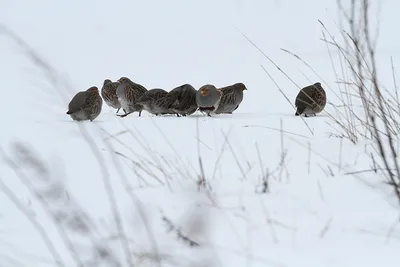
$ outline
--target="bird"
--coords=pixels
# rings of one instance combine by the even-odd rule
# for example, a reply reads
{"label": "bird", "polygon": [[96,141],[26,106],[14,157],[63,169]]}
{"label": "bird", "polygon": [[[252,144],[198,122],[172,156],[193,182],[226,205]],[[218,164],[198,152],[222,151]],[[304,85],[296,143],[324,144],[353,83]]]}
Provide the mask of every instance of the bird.
{"label": "bird", "polygon": [[143,109],[143,106],[139,104],[136,104],[136,102],[144,93],[148,91],[145,87],[139,84],[132,81],[126,77],[121,77],[118,81],[120,84],[116,90],[116,94],[120,103],[121,103],[121,107],[125,112],[125,114],[117,116],[124,117],[134,112],[139,112],[139,118]]}
{"label": "bird", "polygon": [[322,112],[326,105],[326,93],[322,86],[320,82],[317,82],[313,84],[305,87],[301,89],[297,96],[295,100],[295,105],[297,109],[294,116],[299,116],[303,114],[307,117],[311,115],[317,116],[315,115]]}
{"label": "bird", "polygon": [[119,82],[113,82],[109,79],[105,79],[101,91],[101,95],[107,105],[112,108],[117,109],[116,113],[118,113],[121,108],[121,103],[120,103],[116,94],[116,90],[120,84]]}
{"label": "bird", "polygon": [[92,121],[98,117],[101,112],[102,108],[103,101],[96,86],[93,86],[85,91],[80,91],[73,97],[68,106],[68,110],[66,114],[70,115],[71,118],[76,121],[83,121],[88,120]]}
{"label": "bird", "polygon": [[247,88],[243,83],[239,82],[225,87],[219,88],[223,93],[223,95],[219,104],[218,109],[214,112],[218,114],[224,113],[231,114],[238,108],[240,104],[243,100],[243,91],[248,89]]}
{"label": "bird", "polygon": [[168,94],[168,92],[163,89],[158,88],[154,88],[154,89],[149,90],[142,95],[136,102],[136,104],[142,105],[144,110],[148,112],[157,116],[163,113],[164,109],[158,105],[157,106],[157,102]]}
{"label": "bird", "polygon": [[158,113],[162,115],[173,114],[179,116],[179,115],[170,108],[174,102],[175,101],[175,97],[174,94],[170,94],[170,92],[168,92],[168,94],[161,98],[155,101],[154,106],[160,113]]}
{"label": "bird", "polygon": [[166,98],[169,103],[168,109],[174,113],[178,116],[185,116],[193,114],[198,108],[196,100],[196,96],[197,90],[191,85],[186,83],[179,86],[171,90],[168,94]]}
{"label": "bird", "polygon": [[223,94],[222,90],[217,89],[214,85],[208,84],[201,86],[196,93],[196,102],[199,110],[203,113],[207,114],[207,116],[211,116],[211,114],[215,113],[215,110],[217,110],[221,100],[221,98]]}

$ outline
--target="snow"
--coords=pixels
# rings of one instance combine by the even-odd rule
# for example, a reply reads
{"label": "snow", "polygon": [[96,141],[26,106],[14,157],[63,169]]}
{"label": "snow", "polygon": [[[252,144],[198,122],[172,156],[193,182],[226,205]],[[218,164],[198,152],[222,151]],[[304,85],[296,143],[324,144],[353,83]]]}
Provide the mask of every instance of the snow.
{"label": "snow", "polygon": [[[214,1],[153,0],[141,1],[92,1],[7,0],[0,2],[0,23],[22,38],[31,48],[16,43],[0,26],[0,63],[2,103],[0,141],[0,266],[57,266],[32,220],[42,227],[66,266],[78,266],[63,239],[63,233],[69,236],[81,260],[94,260],[93,248],[108,247],[120,262],[127,264],[110,199],[110,188],[121,216],[135,266],[307,266],[397,266],[400,239],[398,202],[380,174],[369,171],[372,167],[370,153],[372,149],[372,140],[360,140],[357,144],[330,135],[336,132],[327,113],[334,111],[329,103],[324,114],[303,120],[294,116],[293,109],[260,65],[265,68],[292,102],[299,90],[234,28],[240,29],[279,65],[300,87],[323,78],[329,100],[334,103],[335,80],[325,43],[321,41],[321,21],[337,35],[338,14],[335,1]],[[124,75],[150,88],[171,89],[186,82],[197,88],[206,83],[222,86],[241,81],[247,85],[242,106],[232,115],[221,115],[210,118],[197,113],[180,119],[173,116],[154,117],[145,112],[139,117],[136,113],[123,119],[115,116],[115,111],[104,104],[101,115],[93,122],[75,123],[65,114],[67,104],[75,93],[95,85],[101,88],[104,78],[115,80]],[[391,86],[390,57],[400,63],[400,39],[393,37],[391,24],[397,24],[396,3],[384,0],[380,10],[379,62],[383,77]],[[77,225],[62,219],[55,225],[48,211],[67,216],[78,215],[85,220]],[[164,217],[199,246],[189,247],[174,231],[169,232]],[[295,58],[280,50],[285,48],[301,56],[319,73],[319,77]],[[105,265],[88,261],[85,266],[115,266],[110,259]],[[268,175],[268,192],[262,192],[262,179]],[[203,171],[207,188],[197,185]],[[45,63],[33,60],[33,50]],[[11,190],[17,202],[13,202],[7,189]],[[39,200],[45,195],[46,206]],[[66,227],[60,232],[57,224]]]}

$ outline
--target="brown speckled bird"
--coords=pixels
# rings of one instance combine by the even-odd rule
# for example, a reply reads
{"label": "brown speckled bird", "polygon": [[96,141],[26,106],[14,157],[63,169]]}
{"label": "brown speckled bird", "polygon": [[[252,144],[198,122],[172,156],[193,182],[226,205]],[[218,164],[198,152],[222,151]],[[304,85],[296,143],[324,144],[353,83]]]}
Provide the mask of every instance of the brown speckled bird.
{"label": "brown speckled bird", "polygon": [[206,84],[199,88],[199,89],[196,93],[196,102],[200,112],[207,114],[207,116],[211,116],[211,114],[215,114],[215,110],[217,110],[221,100],[221,98],[223,94],[222,90],[217,89],[214,85]]}
{"label": "brown speckled bird", "polygon": [[235,83],[235,84],[228,86],[220,88],[220,89],[223,93],[223,95],[219,104],[218,109],[214,112],[217,114],[225,113],[230,114],[238,108],[243,99],[243,91],[248,89],[246,87],[243,83]]}
{"label": "brown speckled bird", "polygon": [[169,91],[168,94],[161,98],[157,100],[154,104],[154,105],[160,113],[158,113],[162,115],[173,114],[178,116],[178,114],[177,114],[170,108],[175,100],[175,98],[173,94],[169,94],[171,93]]}
{"label": "brown speckled bird", "polygon": [[122,77],[117,81],[121,83],[116,90],[116,94],[123,110],[125,111],[125,114],[119,116],[124,117],[134,112],[138,111],[140,116],[143,109],[143,106],[139,104],[136,104],[136,102],[147,90],[145,87],[139,84],[132,81],[126,77]]}
{"label": "brown speckled bird", "polygon": [[299,116],[303,114],[307,117],[313,114],[315,117],[318,113],[322,112],[326,104],[326,92],[322,87],[320,82],[317,82],[312,85],[307,86],[301,89],[297,96],[295,101],[295,105],[297,109],[295,115],[295,116]]}
{"label": "brown speckled bird", "polygon": [[167,102],[171,103],[168,107],[169,111],[170,110],[178,116],[185,116],[193,114],[198,108],[196,101],[196,95],[197,91],[192,85],[188,84],[183,84],[171,90],[166,97],[168,99]]}
{"label": "brown speckled bird", "polygon": [[158,102],[168,94],[168,92],[162,89],[157,88],[146,91],[137,101],[136,104],[138,104],[142,105],[144,109],[148,112],[157,116],[163,113],[164,109],[158,105],[157,104]]}
{"label": "brown speckled bird", "polygon": [[116,113],[118,113],[121,108],[121,105],[116,94],[116,90],[120,84],[119,82],[113,82],[109,79],[105,79],[101,91],[101,95],[108,106],[112,108],[117,109]]}
{"label": "brown speckled bird", "polygon": [[68,106],[68,110],[66,114],[70,115],[71,118],[76,121],[81,121],[88,120],[92,121],[98,117],[101,112],[102,108],[103,101],[96,86],[92,86],[88,90],[79,92],[73,97]]}

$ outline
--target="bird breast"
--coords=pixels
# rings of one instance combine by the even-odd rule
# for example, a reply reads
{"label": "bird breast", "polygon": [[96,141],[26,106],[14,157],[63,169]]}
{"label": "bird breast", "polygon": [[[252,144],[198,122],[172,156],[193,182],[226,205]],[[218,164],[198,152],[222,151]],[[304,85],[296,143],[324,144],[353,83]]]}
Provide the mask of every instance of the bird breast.
{"label": "bird breast", "polygon": [[217,90],[208,90],[208,92],[205,96],[204,92],[202,95],[202,90],[200,90],[200,91],[196,96],[196,101],[198,106],[201,107],[211,107],[215,105],[218,102],[219,98]]}

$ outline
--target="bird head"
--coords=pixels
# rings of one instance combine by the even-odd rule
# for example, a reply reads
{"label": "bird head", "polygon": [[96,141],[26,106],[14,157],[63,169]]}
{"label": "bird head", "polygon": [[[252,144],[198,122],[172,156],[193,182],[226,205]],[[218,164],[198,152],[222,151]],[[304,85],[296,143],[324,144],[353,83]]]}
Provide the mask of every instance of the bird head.
{"label": "bird head", "polygon": [[128,82],[130,81],[130,79],[126,77],[122,77],[117,81],[121,83]]}
{"label": "bird head", "polygon": [[103,86],[112,82],[110,79],[105,79],[103,85]]}
{"label": "bird head", "polygon": [[247,87],[242,83],[237,83],[236,82],[235,87],[241,90],[242,91],[247,90]]}
{"label": "bird head", "polygon": [[90,92],[94,93],[98,93],[98,88],[95,86],[90,87],[87,91]]}

